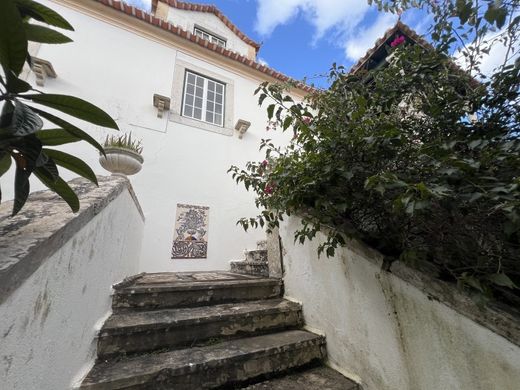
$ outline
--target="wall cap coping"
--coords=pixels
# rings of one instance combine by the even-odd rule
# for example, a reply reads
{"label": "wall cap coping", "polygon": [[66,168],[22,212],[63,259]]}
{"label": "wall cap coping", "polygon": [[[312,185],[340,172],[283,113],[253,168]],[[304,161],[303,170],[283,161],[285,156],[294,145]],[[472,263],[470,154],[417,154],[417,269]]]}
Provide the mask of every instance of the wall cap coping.
{"label": "wall cap coping", "polygon": [[383,255],[378,251],[370,247],[366,244],[356,239],[348,239],[347,248],[381,268],[381,271],[398,278],[418,289],[431,300],[436,301],[449,307],[453,310],[480,325],[503,337],[515,345],[520,346],[520,311],[514,308],[497,302],[493,302],[483,306],[476,303],[470,296],[459,289],[453,284],[440,280],[425,272],[411,268],[400,261],[393,262],[387,272],[383,268]]}
{"label": "wall cap coping", "polygon": [[11,217],[12,201],[5,202],[0,205],[0,305],[54,253],[68,241],[82,228],[104,209],[126,189],[133,199],[137,209],[144,222],[144,215],[128,179],[118,176],[98,176],[99,187],[83,178],[72,179],[69,184],[78,195],[80,202],[80,209],[75,215],[66,203],[53,192],[49,190],[32,193],[24,207],[16,216]]}

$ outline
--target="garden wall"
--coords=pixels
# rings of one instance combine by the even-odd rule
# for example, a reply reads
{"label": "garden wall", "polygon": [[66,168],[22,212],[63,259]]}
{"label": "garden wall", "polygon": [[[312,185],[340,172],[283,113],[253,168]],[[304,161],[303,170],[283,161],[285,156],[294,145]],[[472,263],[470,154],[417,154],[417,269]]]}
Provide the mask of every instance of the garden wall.
{"label": "garden wall", "polygon": [[301,222],[296,218],[291,218],[279,229],[283,245],[284,279],[286,296],[302,303],[307,326],[325,334],[327,338],[328,357],[330,365],[361,384],[365,390],[487,390],[491,389],[516,390],[520,381],[520,321],[512,315],[494,308],[481,309],[452,286],[398,264],[392,266],[391,273],[381,270],[382,258],[378,253],[357,242],[350,242],[347,247],[338,250],[334,258],[317,257],[317,247],[323,235],[304,245],[294,244],[294,232]]}
{"label": "garden wall", "polygon": [[81,210],[74,215],[65,203],[48,191],[34,193],[22,211],[14,218],[9,217],[11,201],[0,205],[0,388],[14,390],[47,390],[70,389],[92,364],[96,354],[95,337],[100,326],[110,311],[112,284],[138,272],[140,249],[144,222],[139,205],[127,180],[116,177],[100,178],[99,188],[79,178],[71,182],[80,198]]}

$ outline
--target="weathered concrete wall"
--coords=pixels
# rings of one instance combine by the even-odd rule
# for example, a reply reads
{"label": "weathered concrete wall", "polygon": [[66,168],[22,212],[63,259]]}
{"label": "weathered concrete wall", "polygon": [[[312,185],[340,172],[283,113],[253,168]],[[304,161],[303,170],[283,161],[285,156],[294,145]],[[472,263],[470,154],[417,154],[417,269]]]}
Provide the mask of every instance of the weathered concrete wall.
{"label": "weathered concrete wall", "polygon": [[381,258],[379,254],[358,243],[350,243],[348,247],[339,250],[334,258],[317,257],[317,247],[322,236],[305,245],[293,244],[295,232],[300,220],[292,218],[279,229],[284,247],[285,291],[287,296],[303,303],[304,316],[307,326],[320,330],[326,335],[330,365],[362,384],[364,390],[517,390],[520,382],[520,333],[518,320],[491,309],[481,310],[456,290],[442,282],[427,283],[425,277],[418,277],[415,272],[401,266],[389,273],[381,270]]}
{"label": "weathered concrete wall", "polygon": [[74,381],[84,374],[93,361],[96,350],[94,340],[98,329],[110,311],[111,299],[111,285],[127,276],[137,273],[144,221],[128,182],[120,177],[100,178],[99,189],[80,179],[74,181],[76,190],[80,192],[81,210],[75,216],[67,206],[48,191],[33,194],[27,205],[17,217],[9,218],[10,202],[2,204],[0,209],[0,388],[12,390],[64,390],[72,387]]}

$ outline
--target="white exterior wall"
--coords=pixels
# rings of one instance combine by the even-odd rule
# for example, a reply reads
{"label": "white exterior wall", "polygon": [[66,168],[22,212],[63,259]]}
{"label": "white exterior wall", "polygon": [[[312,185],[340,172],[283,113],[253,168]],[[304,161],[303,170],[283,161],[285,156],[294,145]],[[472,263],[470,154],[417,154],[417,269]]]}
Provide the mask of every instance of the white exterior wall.
{"label": "white exterior wall", "polygon": [[[42,90],[48,93],[69,94],[83,98],[106,110],[116,119],[122,131],[132,132],[133,136],[142,139],[144,147],[144,163],[142,171],[130,179],[146,216],[146,222],[140,270],[149,272],[229,269],[229,261],[243,258],[243,250],[255,248],[258,240],[266,238],[262,230],[251,230],[246,233],[235,223],[239,218],[257,215],[253,194],[235,183],[227,172],[231,165],[245,166],[246,161],[263,159],[258,149],[261,138],[272,138],[278,143],[287,142],[291,135],[265,131],[267,117],[264,107],[259,107],[253,93],[262,80],[246,76],[183,51],[162,42],[155,41],[47,0],[41,2],[62,14],[75,27],[75,32],[69,34],[75,42],[67,45],[41,45],[37,57],[50,61],[58,74],[57,79],[48,79]],[[157,111],[151,103],[154,92],[171,98],[184,86],[173,82],[175,66],[177,60],[195,64],[198,69],[206,69],[211,73],[233,81],[233,99],[227,103],[233,105],[232,127],[240,119],[251,121],[251,127],[241,140],[233,129],[225,129],[231,136],[212,132],[174,121],[174,114],[157,119]],[[209,206],[208,259],[172,260],[170,255],[177,203]],[[82,158],[99,174],[108,174],[99,164],[97,151],[84,142],[69,145],[63,149]],[[82,128],[101,141],[109,134],[118,133],[80,122]],[[2,179],[2,190],[6,200],[12,197],[13,170]],[[31,181],[32,190],[43,189],[42,185],[35,179]],[[172,106],[180,108],[180,101],[172,99]],[[66,180],[76,176],[63,170]],[[30,73],[29,80],[34,86],[34,74]]]}
{"label": "white exterior wall", "polygon": [[212,13],[191,11],[178,9],[173,7],[169,7],[168,17],[168,21],[173,24],[178,26],[193,34],[195,25],[199,26],[206,30],[207,32],[215,34],[226,39],[226,48],[236,52],[247,57],[251,47],[247,43],[242,40],[220,20],[217,16]]}
{"label": "white exterior wall", "polygon": [[361,384],[365,390],[517,390],[520,383],[520,347],[428,296],[415,287],[391,274],[381,271],[381,261],[373,252],[357,244],[338,250],[334,258],[317,257],[317,246],[324,238],[321,233],[311,242],[304,245],[293,244],[295,231],[299,225],[298,218],[291,218],[279,228],[284,250],[284,262],[285,272],[284,283],[286,296],[302,303],[306,325],[326,335],[329,364]]}
{"label": "white exterior wall", "polygon": [[111,285],[137,273],[139,264],[139,253],[142,236],[143,220],[129,191],[125,190],[80,230],[64,245],[52,255],[0,305],[0,389],[13,390],[64,390],[72,388],[89,370],[96,356],[96,335],[111,310]]}

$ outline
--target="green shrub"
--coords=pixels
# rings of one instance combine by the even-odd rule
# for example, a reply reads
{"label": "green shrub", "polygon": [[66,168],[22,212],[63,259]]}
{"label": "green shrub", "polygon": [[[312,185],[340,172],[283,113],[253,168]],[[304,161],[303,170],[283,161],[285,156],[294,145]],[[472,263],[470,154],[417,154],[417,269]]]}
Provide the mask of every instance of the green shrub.
{"label": "green shrub", "polygon": [[[269,139],[262,140],[261,148],[267,154],[264,162],[248,162],[245,169],[231,166],[232,177],[257,193],[257,205],[263,210],[259,216],[239,220],[244,228],[262,226],[272,229],[287,215],[298,213],[303,223],[296,233],[295,241],[303,242],[314,237],[322,227],[327,227],[327,241],[318,248],[328,256],[349,237],[358,238],[381,251],[389,263],[398,259],[409,264],[489,295],[505,286],[507,291],[520,285],[520,127],[519,91],[520,67],[507,60],[493,77],[479,82],[458,68],[446,54],[450,46],[441,41],[437,50],[402,44],[393,49],[394,58],[388,66],[370,72],[350,74],[335,65],[330,72],[331,86],[329,90],[316,92],[300,104],[284,93],[287,86],[262,84],[257,92],[261,103],[268,98],[275,101],[267,107],[268,117],[282,129],[295,131],[293,140],[288,147],[275,146]],[[518,39],[518,30],[515,26],[513,39]],[[477,113],[478,120],[472,120],[471,113]],[[451,40],[452,35],[443,35],[445,40]]]}

